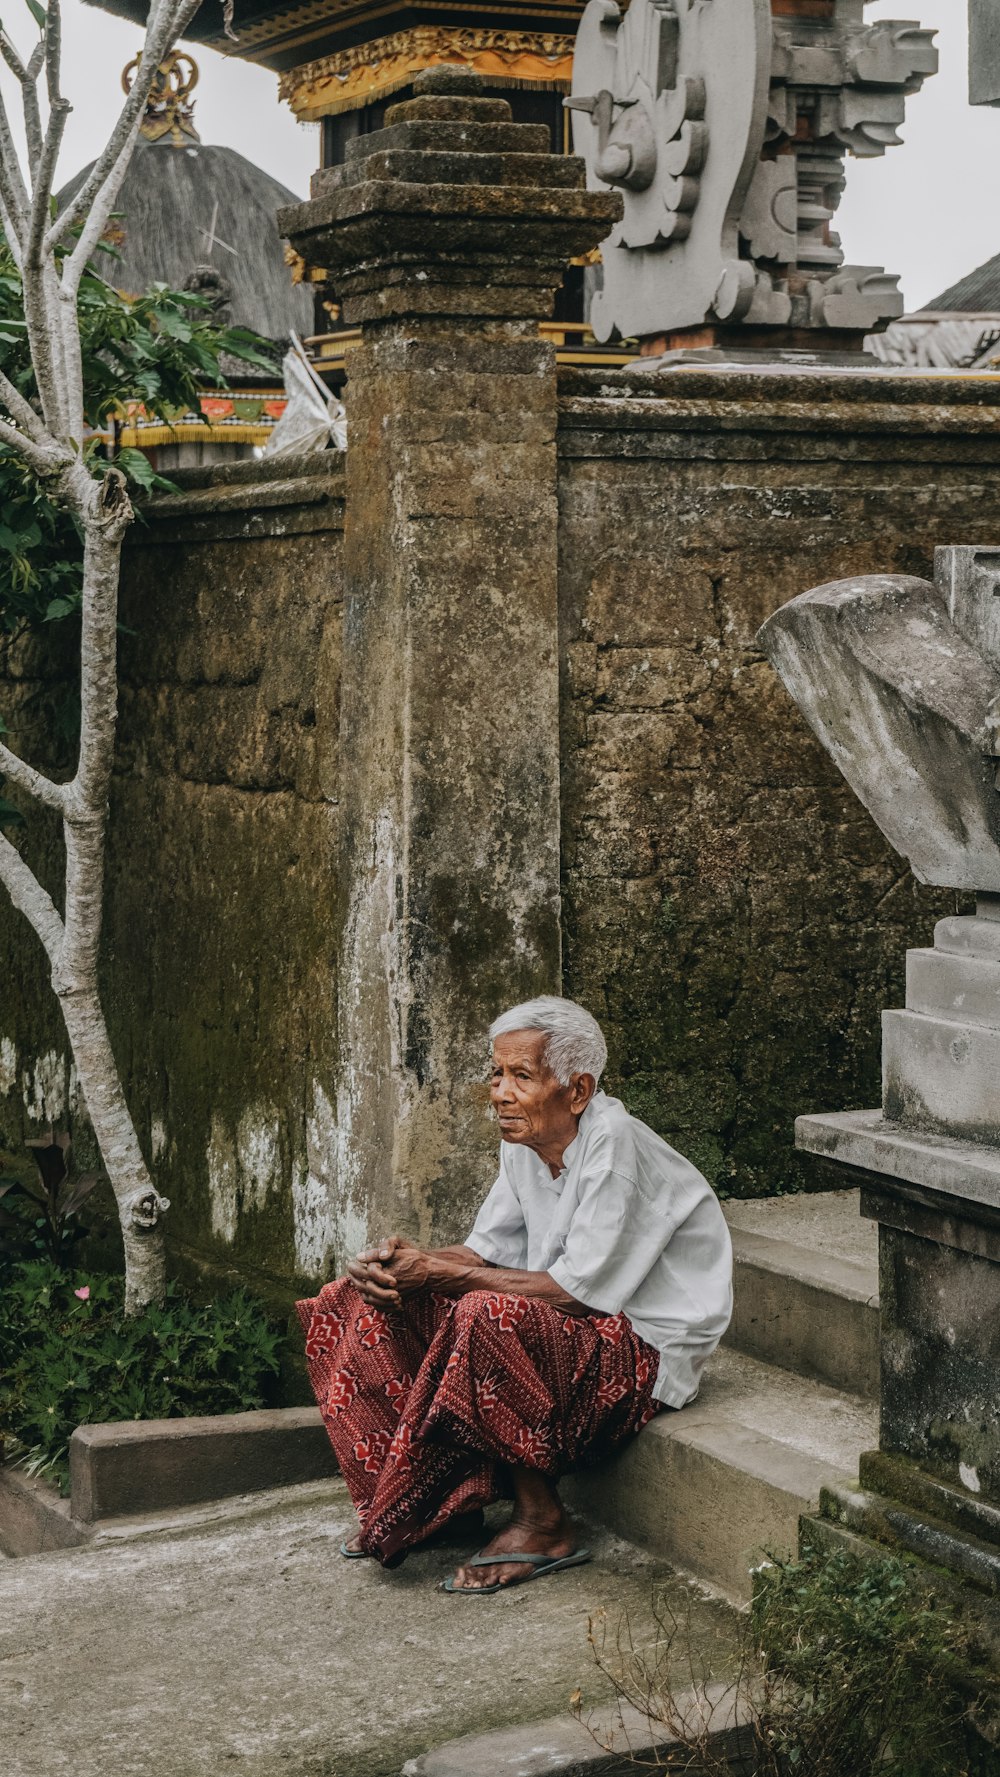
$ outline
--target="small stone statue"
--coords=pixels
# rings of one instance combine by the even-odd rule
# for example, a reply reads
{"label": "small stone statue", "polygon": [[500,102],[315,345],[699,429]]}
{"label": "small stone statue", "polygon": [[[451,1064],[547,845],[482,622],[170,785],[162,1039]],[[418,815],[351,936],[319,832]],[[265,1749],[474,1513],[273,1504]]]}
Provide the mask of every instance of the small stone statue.
{"label": "small stone statue", "polygon": [[910,576],[875,575],[818,586],[783,605],[763,626],[757,639],[794,700],[851,787],[920,881],[977,893],[977,913],[940,920],[933,949],[908,953],[906,1007],[883,1013],[883,1118],[889,1126],[1000,1146],[1000,549],[964,546],[936,549],[934,583]]}
{"label": "small stone statue", "polygon": [[216,267],[206,263],[195,264],[184,280],[183,289],[204,299],[209,308],[213,325],[223,327],[231,325],[233,292],[230,282]]}
{"label": "small stone statue", "polygon": [[938,66],[932,31],[907,22],[863,23],[863,0],[833,0],[823,9],[812,0],[782,0],[773,17],[770,0],[632,0],[624,15],[614,0],[588,0],[577,35],[573,77],[574,149],[587,163],[591,188],[616,187],[624,196],[624,216],[603,247],[603,288],[594,295],[590,321],[599,341],[616,334],[665,341],[688,330],[703,330],[690,344],[712,344],[737,327],[749,343],[851,347],[903,311],[896,279],[880,267],[845,266],[840,241],[831,224],[844,184],[843,155],[877,156],[896,143],[906,100]]}

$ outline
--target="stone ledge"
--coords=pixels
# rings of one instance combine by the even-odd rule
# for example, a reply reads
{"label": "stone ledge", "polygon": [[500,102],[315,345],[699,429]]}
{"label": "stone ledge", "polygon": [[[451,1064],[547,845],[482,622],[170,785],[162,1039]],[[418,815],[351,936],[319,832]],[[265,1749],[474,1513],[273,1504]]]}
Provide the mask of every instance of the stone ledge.
{"label": "stone ledge", "polygon": [[337,1465],[317,1408],[297,1407],[226,1415],[92,1425],[77,1428],[70,1441],[71,1497],[63,1500],[50,1482],[31,1478],[20,1469],[0,1467],[0,1553],[10,1556],[31,1555],[105,1539],[117,1540],[177,1526],[177,1515],[214,1504],[225,1513],[264,1495],[326,1483],[338,1477]]}
{"label": "stone ledge", "polygon": [[[657,1770],[671,1754],[685,1756],[684,1744],[666,1723],[654,1728],[642,1712],[626,1702],[620,1706],[595,1710],[583,1721],[567,1713],[524,1725],[458,1738],[405,1763],[401,1777],[500,1777],[503,1772],[515,1777],[620,1777],[653,1767],[645,1762],[653,1759]],[[679,1716],[701,1735],[706,1734],[716,1758],[725,1759],[734,1773],[745,1770],[751,1752],[747,1710],[730,1685],[709,1685],[702,1694],[689,1692],[676,1699]]]}
{"label": "stone ledge", "polygon": [[267,1490],[327,1478],[336,1473],[336,1463],[317,1408],[299,1407],[224,1415],[79,1426],[70,1441],[71,1515],[82,1525],[114,1517],[167,1510],[233,1495]]}
{"label": "stone ledge", "polygon": [[800,1116],[795,1122],[795,1139],[797,1148],[864,1172],[922,1187],[947,1197],[959,1197],[993,1211],[1000,1203],[1000,1149],[910,1130],[887,1121],[878,1110]]}
{"label": "stone ledge", "polygon": [[12,1558],[27,1556],[80,1545],[88,1540],[87,1532],[75,1524],[71,1518],[69,1501],[61,1499],[53,1486],[40,1478],[33,1478],[20,1469],[0,1466],[0,1555]]}

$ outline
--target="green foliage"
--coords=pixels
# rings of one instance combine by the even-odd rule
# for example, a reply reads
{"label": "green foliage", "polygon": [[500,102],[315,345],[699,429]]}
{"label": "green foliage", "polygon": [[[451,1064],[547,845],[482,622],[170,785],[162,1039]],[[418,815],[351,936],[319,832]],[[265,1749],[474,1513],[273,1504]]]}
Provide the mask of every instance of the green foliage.
{"label": "green foliage", "polygon": [[668,1593],[654,1603],[655,1636],[635,1637],[626,1613],[613,1633],[602,1618],[591,1619],[589,1638],[595,1661],[619,1699],[644,1716],[663,1752],[639,1755],[636,1769],[687,1773],[701,1777],[822,1777],[1000,1777],[1000,1682],[995,1665],[948,1599],[934,1598],[932,1568],[873,1552],[869,1557],[814,1546],[797,1561],[773,1561],[757,1572],[753,1605],[723,1649],[706,1652],[703,1634],[693,1629],[690,1607],[676,1611]]}
{"label": "green foliage", "polygon": [[846,1552],[814,1550],[795,1562],[776,1563],[760,1571],[752,1613],[752,1627],[768,1665],[791,1683],[757,1728],[769,1747],[774,1769],[801,1777],[853,1777],[885,1768],[912,1777],[998,1777],[1000,1755],[975,1729],[973,1715],[994,1715],[996,1679],[982,1675],[985,1688],[975,1713],[977,1657],[969,1629],[916,1582],[913,1569],[894,1557],[862,1559]]}
{"label": "green foliage", "polygon": [[51,1131],[45,1136],[28,1143],[35,1160],[37,1178],[0,1177],[0,1259],[45,1255],[61,1266],[70,1263],[76,1242],[87,1232],[78,1219],[81,1208],[102,1177],[97,1171],[72,1175],[69,1161],[71,1142],[68,1133]]}
{"label": "green foliage", "polygon": [[[124,415],[128,402],[141,402],[165,421],[198,408],[198,393],[206,387],[228,387],[219,363],[222,353],[274,372],[267,342],[243,328],[217,327],[204,297],[158,284],[146,295],[126,298],[92,268],[81,280],[78,300],[87,426],[97,429]],[[0,449],[0,636],[74,615],[79,608],[82,544],[73,520],[9,449]],[[25,323],[20,278],[5,242],[0,234],[0,366],[26,399],[34,399],[36,392]],[[114,459],[135,489],[168,486],[140,450],[119,451]],[[83,444],[98,473],[102,461],[98,444]]]}
{"label": "green foliage", "polygon": [[279,1368],[280,1333],[270,1325],[259,1302],[241,1289],[206,1305],[198,1305],[175,1285],[169,1285],[165,1304],[130,1320],[121,1313],[122,1278],[64,1271],[47,1258],[0,1266],[0,1433],[13,1442],[13,1453],[56,1475],[64,1486],[68,1476],[68,1440],[78,1424],[234,1412],[268,1405],[269,1387]]}

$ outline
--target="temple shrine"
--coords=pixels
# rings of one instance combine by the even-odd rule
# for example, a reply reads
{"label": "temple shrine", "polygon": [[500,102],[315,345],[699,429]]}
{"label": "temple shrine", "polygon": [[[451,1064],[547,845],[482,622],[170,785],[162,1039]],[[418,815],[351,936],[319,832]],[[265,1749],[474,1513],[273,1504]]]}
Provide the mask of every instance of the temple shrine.
{"label": "temple shrine", "polygon": [[[616,189],[624,195],[625,215],[601,249],[569,268],[551,322],[543,323],[566,359],[582,346],[590,363],[677,352],[842,353],[861,359],[864,339],[904,313],[896,278],[882,267],[850,264],[834,225],[847,154],[872,158],[897,143],[906,101],[938,66],[932,31],[908,21],[865,22],[865,0],[633,0],[626,10],[610,0],[417,0],[306,0],[306,5],[247,0],[228,34],[220,7],[199,9],[188,38],[275,71],[281,96],[300,120],[320,123],[320,180],[343,163],[353,141],[383,128],[388,104],[409,96],[416,75],[435,64],[468,66],[511,105],[515,122],[545,124],[553,151],[582,154],[592,189]],[[295,264],[293,274],[318,286],[313,349],[335,375],[351,336],[323,268]],[[99,0],[106,10],[141,22],[146,0]]]}
{"label": "temple shrine", "polygon": [[[222,368],[228,387],[204,393],[200,412],[166,418],[135,405],[116,430],[115,444],[144,448],[158,469],[248,457],[266,444],[286,402],[278,365],[293,331],[303,336],[313,330],[313,305],[308,290],[293,284],[275,218],[279,206],[295,201],[295,193],[231,148],[203,143],[193,118],[199,67],[188,53],[175,51],[161,65],[105,239],[115,258],[99,255],[97,269],[125,295],[147,293],[157,282],[201,296],[219,325],[247,328],[272,344],[276,368],[269,372],[236,357],[223,357]],[[56,196],[61,207],[70,201],[91,171],[87,165]],[[123,71],[122,86],[128,90],[138,58]]]}

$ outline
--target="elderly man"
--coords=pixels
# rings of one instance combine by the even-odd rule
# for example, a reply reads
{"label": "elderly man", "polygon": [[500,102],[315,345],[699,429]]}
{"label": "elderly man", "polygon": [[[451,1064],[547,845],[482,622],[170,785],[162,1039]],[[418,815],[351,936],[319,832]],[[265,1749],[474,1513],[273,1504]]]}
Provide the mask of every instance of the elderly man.
{"label": "elderly man", "polygon": [[491,1098],[501,1132],[500,1172],[464,1245],[429,1250],[393,1234],[353,1262],[346,1278],[324,1286],[318,1297],[299,1303],[311,1383],[358,1514],[360,1533],[341,1550],[348,1557],[371,1555],[391,1567],[450,1520],[513,1493],[511,1521],[445,1585],[450,1592],[489,1593],[584,1561],[555,1486],[561,1472],[605,1456],[640,1430],[661,1406],[678,1409],[695,1397],[703,1365],[727,1326],[731,1310],[731,1249],[725,1221],[710,1186],[692,1165],[598,1086],[608,1053],[599,1026],[584,1007],[547,995],[509,1010],[492,1024]]}

